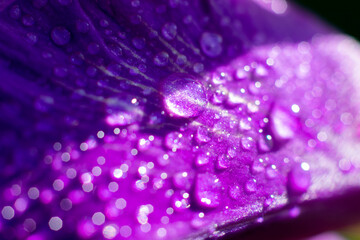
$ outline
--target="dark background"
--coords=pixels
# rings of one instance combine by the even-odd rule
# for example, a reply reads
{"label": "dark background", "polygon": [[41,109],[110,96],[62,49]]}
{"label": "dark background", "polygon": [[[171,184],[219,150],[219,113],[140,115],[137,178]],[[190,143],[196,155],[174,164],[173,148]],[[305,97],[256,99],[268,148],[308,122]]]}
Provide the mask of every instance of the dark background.
{"label": "dark background", "polygon": [[360,0],[293,0],[293,1],[319,16],[326,21],[332,25],[336,27],[341,31],[350,35],[360,40]]}

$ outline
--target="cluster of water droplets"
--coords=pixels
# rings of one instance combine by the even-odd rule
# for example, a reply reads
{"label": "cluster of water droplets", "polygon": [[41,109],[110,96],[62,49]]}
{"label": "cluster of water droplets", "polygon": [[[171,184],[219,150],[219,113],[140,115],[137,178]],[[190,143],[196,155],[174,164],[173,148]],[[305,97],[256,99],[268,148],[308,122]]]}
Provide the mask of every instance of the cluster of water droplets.
{"label": "cluster of water droplets", "polygon": [[[147,29],[151,33],[146,36],[131,36],[115,26],[110,20],[100,17],[91,22],[87,19],[78,19],[74,26],[54,25],[46,34],[56,48],[68,49],[69,57],[54,51],[42,51],[41,58],[58,64],[51,70],[51,76],[68,86],[74,93],[75,100],[80,96],[104,103],[108,108],[104,123],[112,130],[102,129],[81,144],[55,143],[44,159],[45,173],[51,182],[13,180],[4,191],[5,198],[1,213],[4,221],[16,221],[17,237],[32,236],[36,239],[46,239],[46,234],[42,230],[60,231],[69,228],[81,238],[143,238],[149,236],[154,239],[173,238],[181,234],[185,235],[195,230],[214,229],[213,220],[226,221],[239,218],[239,209],[247,205],[247,211],[240,209],[240,214],[245,217],[272,208],[282,206],[288,201],[297,200],[311,185],[310,164],[297,156],[329,139],[326,131],[316,131],[315,138],[303,136],[303,128],[312,130],[324,115],[323,104],[329,113],[337,107],[336,101],[329,99],[324,103],[318,100],[324,93],[322,88],[315,86],[305,92],[305,99],[316,102],[310,113],[303,113],[304,102],[299,98],[290,98],[291,103],[278,98],[279,88],[290,96],[295,87],[289,83],[292,74],[283,73],[277,63],[281,50],[275,46],[264,53],[244,56],[228,64],[208,70],[205,59],[216,59],[225,54],[224,37],[219,33],[204,30],[190,50],[201,57],[194,61],[170,45],[182,39],[181,25],[168,21],[156,29]],[[148,125],[157,128],[168,123],[168,119],[179,121],[179,125],[152,135],[144,132],[140,123],[145,120],[143,107],[150,99],[125,95],[127,99],[105,98],[101,94],[114,96],[113,88],[119,96],[130,88],[141,89],[141,96],[146,96],[155,90],[150,88],[156,81],[148,74],[149,68],[157,70],[152,72],[159,80],[160,90],[155,93],[162,101],[148,117]],[[17,4],[9,8],[9,16],[29,28],[41,23],[35,17],[24,13]],[[302,42],[295,51],[304,58],[296,74],[300,80],[306,77],[309,70],[309,46]],[[36,110],[46,112],[57,102],[53,97],[42,95],[34,103]],[[348,111],[344,111],[338,120],[344,125],[351,125],[355,117]],[[32,46],[42,39],[30,29],[26,36]],[[33,207],[38,204],[52,210],[45,216],[39,216]],[[155,46],[157,42],[164,44],[168,47],[155,52],[147,50],[147,46]],[[353,166],[345,159],[341,159],[339,165],[345,172]],[[33,1],[34,8],[42,8],[49,4],[46,0]],[[129,19],[134,26],[142,23],[141,17],[135,14]],[[58,5],[65,7],[76,3],[70,0],[57,0]],[[78,40],[82,47],[71,53],[72,46]],[[170,72],[167,76],[157,75],[158,68]],[[135,0],[130,3],[136,10],[142,3]],[[184,24],[190,24],[193,19],[189,16],[184,19]],[[69,124],[78,125],[77,119],[68,119]],[[55,62],[54,55],[67,60]],[[101,38],[95,38],[94,32],[101,33]],[[157,13],[165,12],[163,8],[157,7]],[[181,3],[170,1],[173,7]],[[308,116],[305,120],[300,118],[301,114]],[[76,225],[68,219],[76,218]],[[117,106],[122,102],[126,102],[126,106]],[[105,61],[101,56],[110,56]],[[134,76],[142,81],[133,81]],[[295,138],[300,139],[294,146]],[[298,213],[296,207],[292,214]]]}

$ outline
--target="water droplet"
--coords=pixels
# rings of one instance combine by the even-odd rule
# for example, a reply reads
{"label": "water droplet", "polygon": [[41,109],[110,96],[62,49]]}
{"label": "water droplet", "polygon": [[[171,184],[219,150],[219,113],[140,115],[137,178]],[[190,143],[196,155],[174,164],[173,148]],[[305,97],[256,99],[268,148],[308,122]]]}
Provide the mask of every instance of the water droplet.
{"label": "water droplet", "polygon": [[68,74],[68,69],[64,67],[55,67],[53,71],[55,76],[60,77],[58,78],[63,78],[67,76]]}
{"label": "water droplet", "polygon": [[224,102],[226,99],[228,95],[228,92],[223,90],[224,89],[217,89],[213,95],[211,101],[212,99],[212,103],[216,104],[220,104]]}
{"label": "water droplet", "polygon": [[273,166],[268,166],[266,169],[266,177],[269,179],[273,179],[277,177],[278,175],[278,170],[277,172],[276,167],[274,168],[275,165],[271,165]]}
{"label": "water droplet", "polygon": [[211,140],[211,136],[210,133],[207,128],[203,126],[199,126],[197,130],[197,132],[196,139],[197,139],[199,143],[203,142],[205,143],[210,141]]}
{"label": "water droplet", "polygon": [[138,0],[132,0],[131,3],[132,7],[139,7],[140,5],[140,1]]}
{"label": "water droplet", "polygon": [[170,149],[175,149],[175,150],[183,147],[183,135],[181,133],[177,132],[172,132],[168,134],[167,134],[165,138],[165,145]]}
{"label": "water droplet", "polygon": [[201,166],[203,166],[209,163],[209,159],[210,157],[206,154],[199,154],[196,159],[196,165],[200,167]]}
{"label": "water droplet", "polygon": [[271,148],[272,150],[274,144],[272,138],[272,137],[273,136],[269,135],[262,136],[264,135],[260,136],[258,143],[258,148],[260,152],[266,152],[271,151]]}
{"label": "water droplet", "polygon": [[101,19],[99,23],[100,26],[104,28],[108,27],[109,26],[109,22],[105,19]]}
{"label": "water droplet", "polygon": [[242,117],[244,118],[241,118],[239,122],[239,126],[241,130],[246,131],[251,130],[251,118],[247,117],[248,118]]}
{"label": "water droplet", "polygon": [[257,174],[261,173],[265,171],[265,167],[264,167],[263,163],[262,163],[258,161],[254,161],[251,167],[251,170],[253,174]]}
{"label": "water droplet", "polygon": [[207,208],[214,208],[220,205],[220,196],[221,184],[217,176],[210,173],[201,173],[203,174],[198,174],[196,181],[195,192],[195,198],[198,205]]}
{"label": "water droplet", "polygon": [[222,154],[218,157],[217,164],[217,168],[220,169],[226,169],[230,167],[231,163],[230,157],[226,154]]}
{"label": "water droplet", "polygon": [[232,78],[230,74],[227,73],[231,70],[224,68],[220,68],[219,70],[214,73],[213,72],[212,79],[211,79],[214,84],[219,85],[224,84],[224,83],[232,81]]}
{"label": "water droplet", "polygon": [[201,63],[195,63],[193,67],[193,71],[196,73],[200,73],[203,72],[204,68],[204,65]]}
{"label": "water droplet", "polygon": [[236,153],[236,148],[232,147],[229,147],[227,151],[227,155],[228,154],[230,158],[234,158],[236,156],[237,152]]}
{"label": "water droplet", "polygon": [[154,64],[161,67],[167,65],[169,60],[169,54],[165,52],[161,52],[157,54],[154,58]]}
{"label": "water droplet", "polygon": [[132,41],[132,42],[135,47],[136,48],[140,50],[144,48],[145,46],[146,41],[145,40],[144,38],[134,38]]}
{"label": "water droplet", "polygon": [[279,107],[274,107],[272,110],[270,117],[270,127],[274,137],[279,141],[283,140],[287,140],[293,138],[298,127],[298,124],[295,118],[288,113],[288,112],[283,109]]}
{"label": "water droplet", "polygon": [[180,189],[189,190],[190,190],[191,186],[192,186],[193,180],[194,177],[192,173],[184,172],[180,172],[175,174],[174,174],[173,178],[173,182],[175,186],[176,187]]}
{"label": "water droplet", "polygon": [[180,212],[181,212],[190,207],[189,200],[188,198],[184,198],[181,194],[177,193],[173,196],[172,200],[172,204],[175,211]]}
{"label": "water droplet", "polygon": [[26,26],[30,26],[34,25],[35,21],[33,17],[30,15],[25,15],[22,19],[22,23]]}
{"label": "water droplet", "polygon": [[243,68],[238,68],[240,69],[237,69],[235,76],[236,79],[239,80],[244,80],[248,78],[249,74],[250,73]]}
{"label": "water droplet", "polygon": [[239,186],[237,185],[233,185],[235,186],[231,186],[229,189],[229,195],[232,199],[236,200],[240,198],[242,194],[242,191],[241,191]]}
{"label": "water droplet", "polygon": [[62,27],[56,27],[52,30],[51,35],[51,37],[54,43],[60,46],[62,46],[68,43],[69,43],[70,39],[71,36],[69,31],[66,28]]}
{"label": "water droplet", "polygon": [[170,114],[175,116],[188,118],[192,117],[196,117],[200,115],[205,108],[207,101],[206,95],[203,88],[202,84],[196,81],[195,78],[190,75],[186,74],[174,74],[165,79],[163,87],[164,100],[164,104],[166,109]]}
{"label": "water droplet", "polygon": [[200,41],[201,48],[206,55],[210,57],[215,57],[219,56],[222,52],[222,38],[219,34],[206,32],[202,34]]}
{"label": "water droplet", "polygon": [[17,5],[15,5],[11,7],[9,11],[9,14],[11,18],[15,19],[19,19],[21,16],[21,11],[19,6]]}
{"label": "water droplet", "polygon": [[51,230],[56,231],[60,230],[63,226],[63,222],[61,218],[57,217],[53,217],[50,219],[48,224]]}
{"label": "water droplet", "polygon": [[182,55],[179,55],[176,60],[176,63],[181,66],[186,64],[187,60],[186,56]]}
{"label": "water droplet", "polygon": [[177,33],[177,26],[173,23],[166,23],[162,28],[162,35],[168,40],[173,40],[175,37]]}
{"label": "water droplet", "polygon": [[295,194],[301,194],[307,191],[311,183],[311,176],[309,171],[302,168],[300,164],[296,164],[289,173],[288,176],[288,184],[289,192]]}
{"label": "water droplet", "polygon": [[244,150],[252,150],[255,146],[255,140],[254,142],[253,138],[249,137],[242,137],[241,140],[241,145]]}
{"label": "water droplet", "polygon": [[30,44],[35,44],[38,40],[38,36],[34,33],[28,33],[26,34],[27,40]]}
{"label": "water droplet", "polygon": [[254,179],[250,179],[252,180],[248,180],[245,184],[245,191],[248,193],[252,193],[256,192],[257,188],[256,180]]}

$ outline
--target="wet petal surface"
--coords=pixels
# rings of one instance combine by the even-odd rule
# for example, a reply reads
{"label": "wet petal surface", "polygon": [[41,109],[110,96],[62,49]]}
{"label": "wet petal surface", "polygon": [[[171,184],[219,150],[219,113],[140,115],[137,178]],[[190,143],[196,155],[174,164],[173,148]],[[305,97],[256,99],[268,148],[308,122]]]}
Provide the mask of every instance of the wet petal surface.
{"label": "wet petal surface", "polygon": [[358,71],[360,52],[358,44],[348,37],[335,33],[316,19],[283,1],[271,4],[260,1],[132,1],[35,0],[31,1],[6,1],[0,5],[0,131],[2,196],[1,209],[0,236],[5,239],[145,239],[163,239],[220,237],[232,231],[240,232],[272,221],[272,216],[286,216],[281,220],[298,219],[320,199],[326,208],[326,200],[346,196],[348,191],[358,192],[360,161],[357,157],[359,140]]}

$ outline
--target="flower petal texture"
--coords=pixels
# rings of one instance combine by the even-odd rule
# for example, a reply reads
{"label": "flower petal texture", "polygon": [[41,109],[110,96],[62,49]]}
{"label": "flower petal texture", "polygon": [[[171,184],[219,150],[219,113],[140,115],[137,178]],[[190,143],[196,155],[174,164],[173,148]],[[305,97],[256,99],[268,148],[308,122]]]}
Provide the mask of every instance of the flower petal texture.
{"label": "flower petal texture", "polygon": [[5,0],[0,5],[0,151],[1,205],[0,238],[5,239],[197,239],[230,237],[235,233],[251,238],[253,229],[271,229],[274,223],[304,222],[312,218],[323,220],[319,216],[329,209],[342,216],[351,216],[359,197],[360,180],[359,133],[359,79],[360,47],[356,41],[337,32],[309,14],[285,1],[235,0],[154,1],[148,0]]}

